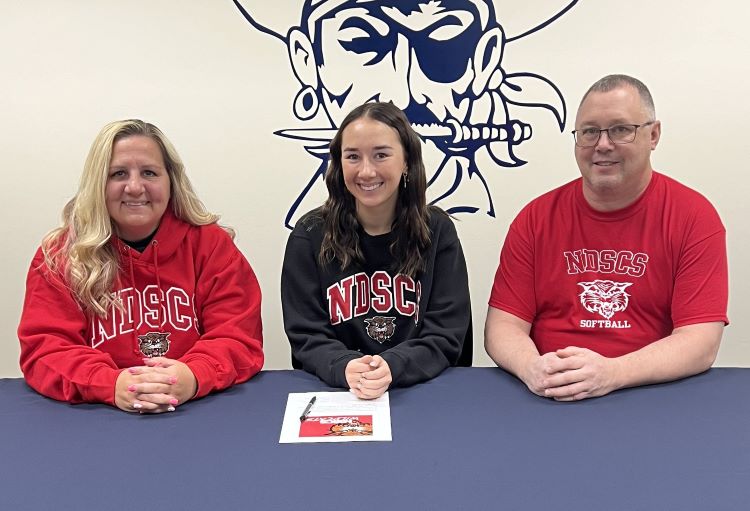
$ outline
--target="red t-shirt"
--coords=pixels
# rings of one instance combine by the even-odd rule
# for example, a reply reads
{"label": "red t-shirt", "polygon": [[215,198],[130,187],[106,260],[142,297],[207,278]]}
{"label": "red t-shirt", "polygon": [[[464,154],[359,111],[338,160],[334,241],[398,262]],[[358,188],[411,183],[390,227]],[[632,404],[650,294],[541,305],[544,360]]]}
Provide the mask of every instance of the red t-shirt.
{"label": "red t-shirt", "polygon": [[530,335],[541,354],[570,346],[587,348],[609,357],[619,356],[639,349],[670,334],[676,328],[691,324],[721,321],[727,324],[728,277],[724,227],[716,211],[705,197],[668,177],[654,172],[647,188],[637,201],[624,209],[612,212],[599,212],[590,207],[583,195],[581,177],[536,199],[522,210],[511,225],[502,250],[489,304],[531,323]]}

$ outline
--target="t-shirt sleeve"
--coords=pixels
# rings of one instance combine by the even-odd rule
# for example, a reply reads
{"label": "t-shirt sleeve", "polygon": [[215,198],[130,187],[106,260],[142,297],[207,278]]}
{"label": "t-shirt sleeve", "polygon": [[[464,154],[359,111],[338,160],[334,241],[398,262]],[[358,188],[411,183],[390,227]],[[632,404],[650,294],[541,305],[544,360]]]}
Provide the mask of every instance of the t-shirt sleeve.
{"label": "t-shirt sleeve", "polygon": [[692,324],[721,321],[728,325],[727,309],[728,295],[728,272],[726,248],[726,232],[717,212],[707,200],[702,197],[700,201],[695,201],[696,209],[686,228],[685,240],[679,254],[671,310],[673,324],[674,328]]}
{"label": "t-shirt sleeve", "polygon": [[527,206],[516,218],[511,225],[505,239],[501,252],[499,265],[497,269],[490,298],[489,305],[514,315],[530,323],[534,320],[536,313],[533,234],[530,225],[530,212]]}

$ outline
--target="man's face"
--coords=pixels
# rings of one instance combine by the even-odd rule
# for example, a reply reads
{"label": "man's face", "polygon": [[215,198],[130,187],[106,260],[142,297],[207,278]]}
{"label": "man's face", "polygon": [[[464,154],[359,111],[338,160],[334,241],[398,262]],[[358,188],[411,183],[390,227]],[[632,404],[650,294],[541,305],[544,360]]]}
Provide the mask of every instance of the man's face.
{"label": "man's face", "polygon": [[[649,182],[651,172],[650,153],[657,145],[660,134],[660,125],[658,121],[652,124],[638,128],[633,142],[624,144],[613,144],[606,132],[602,132],[597,144],[592,147],[583,147],[575,146],[575,157],[583,178],[584,194],[590,203],[628,205],[621,202],[636,199]],[[650,121],[637,91],[629,86],[622,86],[607,92],[593,92],[587,96],[579,108],[574,129],[591,128],[603,129],[622,124],[642,124]]]}
{"label": "man's face", "polygon": [[488,21],[489,11],[484,1],[456,0],[429,1],[424,0],[384,1],[376,2],[347,2],[335,12],[330,12],[321,20],[313,40],[315,45],[320,45],[319,74],[323,87],[341,102],[325,101],[327,110],[336,126],[352,108],[370,100],[390,101],[406,112],[412,123],[429,124],[452,118],[463,121],[467,114],[466,104],[459,106],[457,98],[466,92],[474,76],[472,61],[475,50]]}

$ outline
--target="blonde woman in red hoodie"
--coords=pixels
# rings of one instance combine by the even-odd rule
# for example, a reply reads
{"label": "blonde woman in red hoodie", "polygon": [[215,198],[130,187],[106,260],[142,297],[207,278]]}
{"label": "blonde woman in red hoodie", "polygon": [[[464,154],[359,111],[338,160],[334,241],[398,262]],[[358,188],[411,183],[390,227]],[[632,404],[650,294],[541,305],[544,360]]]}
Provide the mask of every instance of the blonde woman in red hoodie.
{"label": "blonde woman in red hoodie", "polygon": [[233,232],[217,225],[218,216],[209,213],[194,192],[177,152],[158,127],[139,120],[122,120],[105,125],[92,144],[76,195],[64,206],[62,226],[46,235],[28,272],[26,296],[18,332],[21,345],[21,367],[28,384],[43,395],[70,403],[103,402],[130,412],[153,413],[173,410],[187,401],[250,379],[263,365],[260,287],[251,267],[232,241]]}

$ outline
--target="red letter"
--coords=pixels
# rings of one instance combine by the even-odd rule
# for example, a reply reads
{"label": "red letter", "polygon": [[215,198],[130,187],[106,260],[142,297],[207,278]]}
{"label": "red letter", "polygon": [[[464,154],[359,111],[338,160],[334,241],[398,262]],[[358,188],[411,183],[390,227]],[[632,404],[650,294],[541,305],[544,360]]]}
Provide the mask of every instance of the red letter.
{"label": "red letter", "polygon": [[117,292],[123,306],[123,311],[119,311],[116,307],[112,309],[113,313],[116,313],[120,315],[119,333],[122,334],[131,332],[135,326],[134,309],[135,301],[140,298],[133,288],[125,288]]}
{"label": "red letter", "polygon": [[639,277],[644,275],[646,270],[646,264],[649,259],[648,255],[643,253],[636,253],[633,258],[632,262],[632,266],[628,273],[635,277]]}
{"label": "red letter", "polygon": [[354,317],[362,316],[368,313],[370,309],[370,284],[369,279],[365,273],[360,272],[354,275],[356,292],[356,302],[354,310]]}
{"label": "red letter", "polygon": [[329,306],[329,317],[332,325],[338,324],[342,321],[349,321],[352,317],[352,290],[354,282],[354,277],[350,276],[343,280],[339,283],[329,286],[327,290],[327,294]]}
{"label": "red letter", "polygon": [[631,264],[633,256],[632,252],[628,251],[622,251],[618,253],[615,271],[619,274],[627,274],[630,272]]}
{"label": "red letter", "polygon": [[615,261],[617,254],[614,250],[602,250],[600,254],[600,260],[599,271],[603,273],[613,273],[615,270]]}
{"label": "red letter", "polygon": [[566,260],[567,266],[567,270],[568,274],[576,274],[581,273],[585,271],[584,267],[585,263],[583,259],[582,251],[580,250],[573,252],[565,251],[564,254]]}
{"label": "red letter", "polygon": [[405,300],[405,292],[413,292],[415,289],[414,281],[409,277],[398,273],[394,280],[394,284],[395,306],[399,313],[405,316],[410,316],[414,314],[416,307],[414,302]]}
{"label": "red letter", "polygon": [[174,328],[183,331],[187,331],[192,325],[192,317],[188,314],[192,310],[189,298],[183,289],[175,287],[171,287],[167,292],[167,305],[169,312],[169,319]]}
{"label": "red letter", "polygon": [[371,278],[371,286],[373,297],[372,306],[378,313],[386,313],[391,310],[393,299],[389,288],[391,287],[391,279],[390,275],[383,271],[376,271]]}
{"label": "red letter", "polygon": [[141,320],[139,327],[144,323],[151,328],[160,328],[167,320],[166,315],[166,311],[162,304],[164,292],[155,285],[147,285],[141,293]]}

